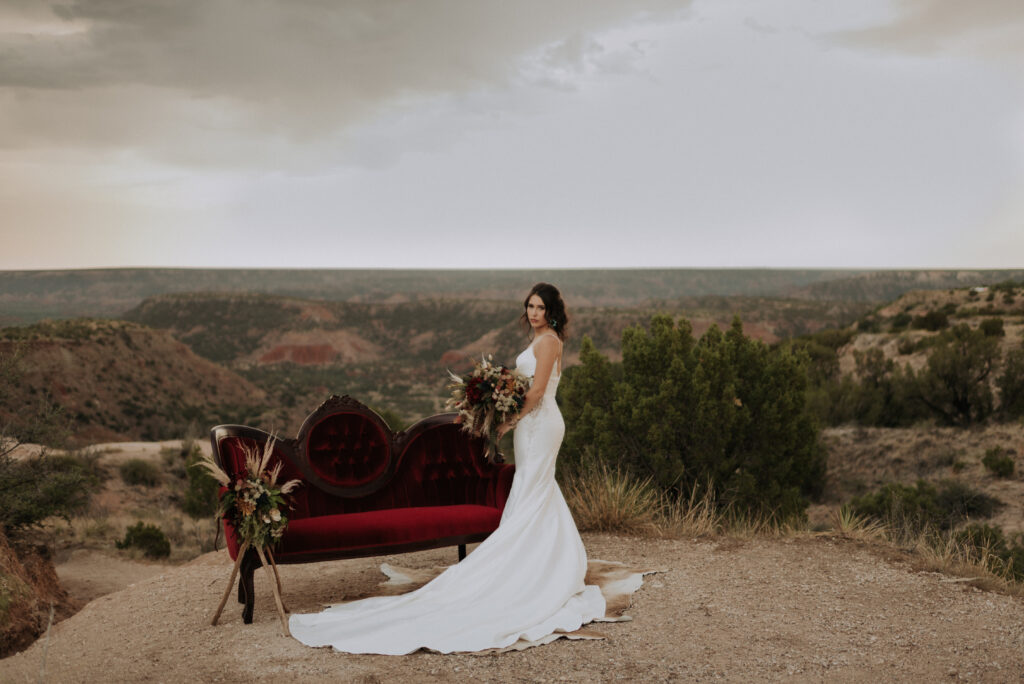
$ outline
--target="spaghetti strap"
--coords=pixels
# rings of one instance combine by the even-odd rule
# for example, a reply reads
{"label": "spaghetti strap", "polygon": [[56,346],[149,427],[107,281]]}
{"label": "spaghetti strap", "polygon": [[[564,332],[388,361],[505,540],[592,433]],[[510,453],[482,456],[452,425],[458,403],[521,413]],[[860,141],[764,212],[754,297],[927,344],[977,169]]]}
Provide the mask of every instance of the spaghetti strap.
{"label": "spaghetti strap", "polygon": [[541,338],[550,336],[555,337],[559,344],[559,351],[556,360],[556,367],[559,377],[561,374],[562,349],[564,346],[564,342],[558,336],[556,333],[550,331],[538,336],[531,342],[530,347],[532,348],[535,343]]}

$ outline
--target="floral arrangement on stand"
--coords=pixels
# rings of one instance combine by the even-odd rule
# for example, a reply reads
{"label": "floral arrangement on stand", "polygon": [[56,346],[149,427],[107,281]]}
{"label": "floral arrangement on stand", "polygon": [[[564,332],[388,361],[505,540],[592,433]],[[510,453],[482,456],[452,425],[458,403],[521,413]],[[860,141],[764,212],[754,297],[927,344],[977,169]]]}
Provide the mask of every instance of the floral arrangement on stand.
{"label": "floral arrangement on stand", "polygon": [[475,363],[473,371],[463,377],[448,371],[452,381],[448,387],[452,395],[445,405],[458,411],[463,431],[488,438],[487,458],[493,462],[501,462],[501,455],[497,448],[497,430],[501,424],[519,413],[525,401],[525,396],[530,383],[529,378],[518,371],[493,362],[493,356],[489,355]]}
{"label": "floral arrangement on stand", "polygon": [[257,554],[270,579],[285,634],[289,634],[284,603],[281,597],[281,582],[271,547],[278,542],[289,524],[284,510],[288,505],[288,496],[301,482],[297,478],[284,483],[277,483],[283,463],[279,462],[272,468],[268,468],[276,439],[271,435],[261,449],[243,445],[245,468],[242,474],[233,478],[218,465],[212,455],[205,455],[193,466],[205,468],[223,487],[217,516],[231,522],[238,537],[239,548],[228,586],[211,621],[212,626],[216,624],[223,610],[246,552],[252,548]]}

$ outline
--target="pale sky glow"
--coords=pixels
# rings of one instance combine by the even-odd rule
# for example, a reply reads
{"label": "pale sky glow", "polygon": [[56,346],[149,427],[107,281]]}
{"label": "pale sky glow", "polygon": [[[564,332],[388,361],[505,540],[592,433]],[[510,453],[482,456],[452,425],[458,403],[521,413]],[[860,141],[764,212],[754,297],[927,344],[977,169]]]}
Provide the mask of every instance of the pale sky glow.
{"label": "pale sky glow", "polygon": [[1024,8],[1017,0],[825,0],[783,0],[434,2],[182,0],[170,3],[99,0],[61,1],[0,0],[0,270],[124,266],[449,267],[1022,267],[1024,260]]}

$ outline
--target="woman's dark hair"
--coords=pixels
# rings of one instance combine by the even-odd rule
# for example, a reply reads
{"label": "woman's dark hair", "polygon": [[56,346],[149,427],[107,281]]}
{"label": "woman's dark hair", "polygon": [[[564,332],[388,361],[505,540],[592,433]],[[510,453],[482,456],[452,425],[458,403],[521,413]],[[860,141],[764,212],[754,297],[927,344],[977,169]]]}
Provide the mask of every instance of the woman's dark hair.
{"label": "woman's dark hair", "polygon": [[554,285],[542,282],[534,285],[524,301],[524,312],[520,320],[526,329],[530,328],[529,320],[525,310],[528,306],[530,298],[534,295],[539,296],[543,302],[546,310],[546,317],[548,324],[562,341],[566,338],[569,320],[560,292]]}

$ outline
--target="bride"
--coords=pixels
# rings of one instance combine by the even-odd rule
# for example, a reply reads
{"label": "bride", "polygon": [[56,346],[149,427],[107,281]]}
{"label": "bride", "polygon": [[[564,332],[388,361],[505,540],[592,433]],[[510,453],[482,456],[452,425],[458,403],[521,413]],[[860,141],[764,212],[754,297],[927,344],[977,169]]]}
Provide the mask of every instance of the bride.
{"label": "bride", "polygon": [[561,373],[563,342],[568,321],[562,297],[555,286],[541,282],[534,286],[524,302],[523,319],[532,331],[532,343],[517,357],[517,368],[533,380],[520,415],[499,427],[501,435],[514,427],[515,477],[498,528],[466,558],[417,590],[400,596],[374,597],[331,607],[318,614],[292,614],[289,624],[292,636],[308,646],[329,646],[348,653],[405,654],[424,648],[445,653],[546,643],[605,614],[605,601],[598,587],[583,584],[588,559],[569,510],[555,480],[555,462],[564,433],[564,423],[554,398]]}

